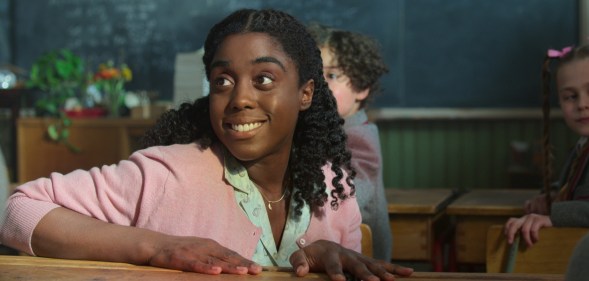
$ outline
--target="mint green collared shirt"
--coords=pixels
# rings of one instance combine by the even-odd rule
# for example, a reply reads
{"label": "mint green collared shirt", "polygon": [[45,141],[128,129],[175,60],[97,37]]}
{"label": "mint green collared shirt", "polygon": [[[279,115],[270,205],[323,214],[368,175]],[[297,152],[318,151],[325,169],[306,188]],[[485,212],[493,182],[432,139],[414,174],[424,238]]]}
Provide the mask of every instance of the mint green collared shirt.
{"label": "mint green collared shirt", "polygon": [[[236,201],[253,224],[262,229],[262,234],[252,258],[253,261],[263,266],[271,266],[290,267],[289,257],[299,248],[296,242],[298,237],[302,236],[306,231],[310,222],[310,207],[305,203],[300,217],[296,218],[294,214],[295,203],[291,200],[287,219],[279,250],[275,243],[264,200],[261,194],[249,177],[245,168],[233,157],[229,153],[225,151],[224,158],[225,179],[234,187]],[[293,187],[293,194],[295,189],[297,187]]]}

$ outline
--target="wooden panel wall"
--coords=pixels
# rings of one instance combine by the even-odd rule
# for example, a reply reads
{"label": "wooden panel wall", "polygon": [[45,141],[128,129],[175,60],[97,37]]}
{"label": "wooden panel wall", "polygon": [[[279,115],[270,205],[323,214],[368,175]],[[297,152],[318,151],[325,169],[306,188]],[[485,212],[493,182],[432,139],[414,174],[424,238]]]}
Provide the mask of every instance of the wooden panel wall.
{"label": "wooden panel wall", "polygon": [[[528,143],[530,147],[530,154],[526,163],[532,166],[532,161],[540,161],[533,158],[534,152],[538,152],[541,135],[541,121],[537,119],[523,118],[524,119],[468,120],[464,119],[456,120],[410,119],[378,121],[381,139],[383,157],[384,183],[387,188],[454,188],[463,189],[486,188],[502,188],[509,187],[508,169],[513,162],[510,143],[516,141]],[[554,149],[554,163],[556,176],[560,171],[560,167],[570,148],[579,137],[568,129],[562,120],[554,119],[551,123],[551,138]],[[530,187],[541,186],[541,182],[530,182]]]}

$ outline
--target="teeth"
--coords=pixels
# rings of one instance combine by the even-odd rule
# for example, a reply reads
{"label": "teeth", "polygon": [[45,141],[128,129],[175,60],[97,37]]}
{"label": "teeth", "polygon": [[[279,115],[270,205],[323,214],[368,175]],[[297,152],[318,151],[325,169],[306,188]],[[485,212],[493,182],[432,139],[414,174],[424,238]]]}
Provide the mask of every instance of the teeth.
{"label": "teeth", "polygon": [[263,124],[260,122],[254,122],[256,123],[238,124],[236,125],[234,124],[231,126],[233,130],[241,132],[244,132],[252,130],[261,126]]}

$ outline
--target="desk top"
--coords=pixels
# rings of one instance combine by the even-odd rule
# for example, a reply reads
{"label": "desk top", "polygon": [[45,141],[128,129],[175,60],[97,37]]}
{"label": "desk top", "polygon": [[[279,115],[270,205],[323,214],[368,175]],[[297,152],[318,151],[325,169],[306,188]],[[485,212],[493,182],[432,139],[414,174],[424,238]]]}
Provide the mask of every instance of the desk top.
{"label": "desk top", "polygon": [[520,216],[524,214],[523,208],[524,202],[538,194],[539,190],[521,189],[495,189],[493,190],[485,189],[479,190],[472,190],[458,198],[447,207],[447,214],[452,215],[506,216]]}
{"label": "desk top", "polygon": [[388,208],[389,214],[435,214],[444,208],[453,199],[454,199],[457,193],[450,189],[409,189],[387,188],[385,191],[388,204]]}
{"label": "desk top", "polygon": [[[0,256],[0,274],[2,280],[54,280],[58,281],[75,280],[110,280],[133,281],[137,280],[146,281],[158,280],[195,281],[204,280],[241,281],[245,279],[258,280],[329,280],[326,275],[312,273],[303,278],[299,278],[290,272],[273,272],[265,271],[258,275],[249,275],[245,276],[224,274],[218,275],[211,275],[183,272],[146,266],[138,266],[120,263],[53,259],[23,256]],[[516,274],[496,273],[492,274],[484,273],[450,273],[428,272],[417,272],[408,278],[397,277],[396,280],[418,280],[422,281],[437,280],[491,280],[504,281],[535,280],[544,281],[563,280],[565,276],[557,274]]]}

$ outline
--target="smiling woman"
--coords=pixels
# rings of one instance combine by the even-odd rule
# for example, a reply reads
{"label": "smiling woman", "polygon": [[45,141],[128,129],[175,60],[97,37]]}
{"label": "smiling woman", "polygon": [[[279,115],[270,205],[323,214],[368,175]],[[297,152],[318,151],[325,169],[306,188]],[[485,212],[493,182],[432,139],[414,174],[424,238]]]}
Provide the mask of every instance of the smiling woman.
{"label": "smiling woman", "polygon": [[238,10],[214,26],[207,37],[203,59],[211,91],[210,95],[165,113],[145,138],[146,149],[136,152],[126,161],[85,171],[78,170],[66,175],[57,174],[25,184],[9,199],[7,220],[0,230],[0,242],[31,254],[55,257],[128,262],[205,273],[259,274],[264,266],[291,267],[299,277],[313,271],[325,272],[334,280],[343,280],[345,270],[364,280],[377,278],[393,280],[393,274],[410,275],[413,270],[361,255],[361,215],[356,201],[350,157],[345,145],[345,136],[335,102],[323,78],[321,58],[314,41],[303,25],[290,15],[276,10]]}

